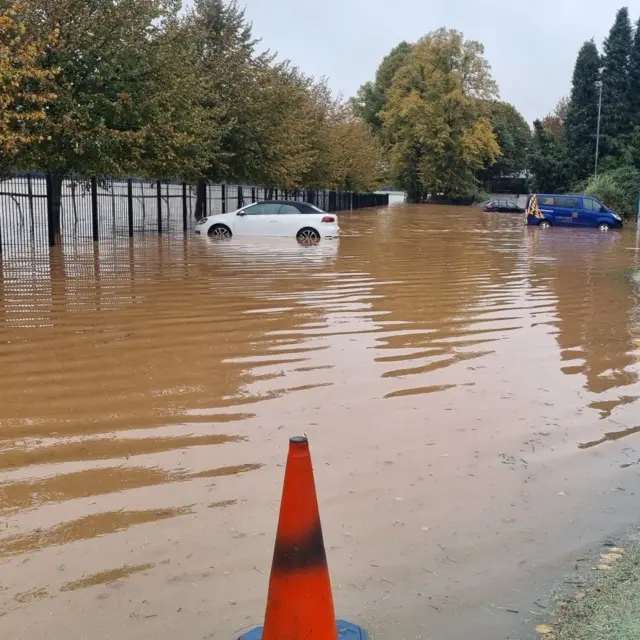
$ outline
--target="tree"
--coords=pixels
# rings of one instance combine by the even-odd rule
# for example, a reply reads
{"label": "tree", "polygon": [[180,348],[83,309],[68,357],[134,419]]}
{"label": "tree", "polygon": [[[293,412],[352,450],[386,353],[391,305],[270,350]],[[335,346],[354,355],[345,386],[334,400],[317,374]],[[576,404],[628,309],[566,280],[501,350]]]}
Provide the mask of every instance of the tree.
{"label": "tree", "polygon": [[636,26],[633,44],[630,57],[628,80],[628,95],[627,102],[629,110],[630,129],[640,126],[640,19]]}
{"label": "tree", "polygon": [[594,163],[598,114],[598,89],[595,84],[600,78],[600,58],[595,43],[591,40],[584,43],[579,53],[574,69],[571,94],[566,114],[565,127],[565,133],[568,152],[572,159],[572,169],[573,177],[577,180],[582,180],[590,173]]}
{"label": "tree", "polygon": [[497,98],[497,87],[491,76],[489,65],[483,57],[484,47],[476,41],[465,41],[461,33],[454,30],[441,29],[425,36],[416,44],[403,65],[395,74],[391,88],[387,92],[388,103],[381,115],[384,139],[389,148],[389,162],[392,175],[407,192],[412,201],[427,193],[442,193],[450,197],[464,197],[476,191],[476,174],[486,165],[495,162],[501,153],[489,119],[485,115],[485,101]]}
{"label": "tree", "polygon": [[396,72],[404,63],[413,49],[413,45],[403,41],[391,50],[389,54],[383,59],[378,68],[374,82],[368,82],[361,86],[352,102],[355,113],[370,126],[374,133],[379,134],[382,127],[380,113],[385,109],[387,102],[387,92],[391,86]]}
{"label": "tree", "polygon": [[232,0],[197,0],[190,11],[180,12],[180,0],[18,0],[0,0],[0,149],[6,169],[25,168],[50,172],[54,210],[60,207],[63,176],[123,177],[132,175],[154,179],[182,178],[199,182],[196,212],[204,211],[204,180],[250,183],[288,188],[323,187],[363,189],[376,187],[380,173],[380,145],[366,125],[354,117],[352,110],[334,97],[323,79],[317,82],[286,62],[276,64],[270,52],[260,53],[244,13]]}
{"label": "tree", "polygon": [[256,158],[248,159],[252,181],[259,184],[289,188],[308,186],[305,181],[317,155],[317,151],[313,147],[312,134],[317,125],[313,120],[314,104],[312,93],[312,81],[289,63],[283,63],[272,67],[266,65],[256,77],[256,94],[251,104],[247,124],[252,132],[252,147]]}
{"label": "tree", "polygon": [[536,191],[546,193],[563,192],[567,187],[570,179],[568,158],[566,148],[563,140],[555,136],[544,128],[541,121],[537,120],[534,123],[534,133],[530,151],[529,166],[533,176],[533,186]]}
{"label": "tree", "polygon": [[565,138],[565,125],[569,108],[569,99],[565,97],[560,99],[552,112],[543,118],[542,122],[543,128],[559,138]]}
{"label": "tree", "polygon": [[181,41],[175,22],[176,6],[172,0],[24,0],[29,16],[29,29],[44,35],[58,28],[58,38],[47,46],[42,59],[44,68],[60,70],[55,79],[56,101],[48,108],[42,140],[33,146],[26,160],[30,165],[61,176],[70,174],[89,175],[172,177],[196,173],[201,158],[200,147],[206,131],[193,88],[197,86],[189,56],[188,44]]}
{"label": "tree", "polygon": [[29,33],[25,24],[25,8],[23,4],[16,2],[0,8],[0,143],[1,165],[6,166],[30,144],[41,139],[44,135],[42,123],[46,116],[46,106],[56,98],[51,88],[57,70],[42,68],[40,61],[45,46],[55,41],[56,34],[55,30],[41,38]]}
{"label": "tree", "polygon": [[206,114],[210,126],[218,130],[220,135],[212,140],[206,151],[206,165],[202,177],[218,181],[234,178],[240,181],[249,181],[253,175],[261,171],[261,141],[257,138],[260,128],[256,118],[256,110],[260,110],[258,92],[264,89],[265,75],[272,60],[268,53],[255,55],[256,40],[252,36],[251,25],[247,22],[244,11],[234,2],[226,3],[222,0],[196,0],[194,7],[184,20],[185,40],[193,43],[194,61],[200,81],[200,103]]}
{"label": "tree", "polygon": [[333,105],[322,134],[325,158],[318,158],[319,164],[325,168],[325,173],[321,180],[315,179],[316,184],[323,183],[338,190],[361,191],[369,191],[378,187],[380,183],[382,157],[379,143],[369,127],[354,115],[350,106],[338,103]]}
{"label": "tree", "polygon": [[483,179],[487,180],[499,176],[514,176],[522,172],[527,166],[528,149],[531,139],[531,129],[523,117],[513,105],[498,101],[494,101],[488,104],[488,114],[501,151],[501,155],[497,162],[487,167],[483,174]]}
{"label": "tree", "polygon": [[363,192],[372,191],[380,187],[382,172],[382,152],[379,142],[365,125],[351,114],[347,113],[332,128],[331,133],[334,139],[336,163],[335,182],[340,190]]}
{"label": "tree", "polygon": [[629,80],[630,60],[632,49],[632,29],[628,9],[624,7],[618,11],[613,27],[604,43],[603,68],[602,74],[603,88],[601,143],[603,156],[611,155],[616,156],[620,154],[624,141],[624,137],[631,129],[629,118]]}
{"label": "tree", "polygon": [[356,155],[365,163],[362,168],[349,161],[350,169],[344,166],[343,146],[336,130],[355,143],[363,140],[363,129],[350,119],[346,119],[344,106],[335,99],[325,80],[313,81],[287,62],[275,64],[273,54],[255,51],[257,44],[243,10],[234,2],[226,3],[222,0],[198,0],[184,20],[185,38],[194,42],[197,74],[203,79],[201,101],[212,127],[217,127],[221,134],[206,151],[207,161],[203,179],[254,183],[272,187],[278,186],[290,189],[302,187],[329,187],[343,189],[346,179],[358,184],[371,183],[371,158],[377,158],[378,146],[374,143],[369,154]]}

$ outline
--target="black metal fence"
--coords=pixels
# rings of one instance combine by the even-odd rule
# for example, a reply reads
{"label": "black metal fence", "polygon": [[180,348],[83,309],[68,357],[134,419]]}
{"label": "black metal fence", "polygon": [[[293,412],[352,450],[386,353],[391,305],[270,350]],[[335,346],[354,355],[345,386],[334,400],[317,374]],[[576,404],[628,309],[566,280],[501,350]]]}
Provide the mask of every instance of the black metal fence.
{"label": "black metal fence", "polygon": [[205,215],[230,212],[260,200],[289,200],[306,201],[330,212],[388,205],[388,194],[359,193],[324,190],[291,190],[240,185],[192,184],[160,181],[77,179],[25,174],[0,181],[0,253],[10,248],[21,249],[45,248],[67,243],[96,242],[102,239],[146,233],[163,234],[172,233],[188,233],[196,219]]}
{"label": "black metal fence", "polygon": [[523,195],[529,193],[527,178],[495,178],[484,183],[483,187],[489,194],[516,194]]}

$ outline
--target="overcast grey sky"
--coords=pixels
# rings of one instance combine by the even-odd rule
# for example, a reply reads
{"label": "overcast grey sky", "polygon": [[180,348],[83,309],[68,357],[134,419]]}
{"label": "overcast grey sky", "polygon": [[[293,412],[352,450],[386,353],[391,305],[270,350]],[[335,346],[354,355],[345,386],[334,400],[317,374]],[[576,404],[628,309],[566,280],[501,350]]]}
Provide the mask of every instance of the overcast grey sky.
{"label": "overcast grey sky", "polygon": [[[331,87],[350,98],[362,83],[372,78],[381,59],[394,45],[403,40],[414,41],[426,33],[444,26],[462,31],[466,38],[481,41],[485,46],[485,55],[491,65],[503,99],[514,104],[530,122],[549,113],[561,97],[569,94],[571,77],[578,50],[585,40],[594,38],[599,49],[613,22],[617,10],[624,4],[623,0],[479,0],[246,0],[247,17],[253,22],[255,36],[260,37],[265,48],[279,51],[279,57],[289,59],[305,73],[316,76],[327,76]],[[640,0],[627,0],[633,23],[640,17]]]}

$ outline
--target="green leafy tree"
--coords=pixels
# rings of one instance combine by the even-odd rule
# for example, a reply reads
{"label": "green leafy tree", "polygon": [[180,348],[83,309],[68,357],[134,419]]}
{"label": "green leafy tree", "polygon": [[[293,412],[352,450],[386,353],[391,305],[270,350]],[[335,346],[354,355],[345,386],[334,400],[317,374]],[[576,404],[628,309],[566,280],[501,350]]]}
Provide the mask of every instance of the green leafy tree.
{"label": "green leafy tree", "polygon": [[265,79],[264,74],[269,68],[271,57],[268,53],[256,55],[255,49],[257,42],[253,37],[251,27],[245,17],[245,12],[234,2],[226,3],[222,0],[196,0],[193,7],[184,20],[184,40],[192,45],[195,65],[199,79],[200,103],[205,112],[209,125],[220,132],[220,136],[210,140],[206,150],[206,166],[202,177],[217,181],[230,180],[247,181],[262,170],[261,163],[263,156],[260,124],[257,120],[259,109],[259,92],[264,89]]}
{"label": "green leafy tree", "polygon": [[314,160],[303,182],[312,186],[328,186],[340,190],[367,191],[375,188],[380,184],[381,166],[381,157],[380,144],[369,127],[354,115],[350,106],[337,101],[332,100],[326,86],[316,86],[312,94],[316,98],[323,95],[322,87],[325,91],[325,98],[316,102],[314,113],[310,118],[316,122],[312,135],[312,149],[314,153]]}
{"label": "green leafy tree", "polygon": [[564,141],[545,129],[541,121],[537,120],[534,123],[534,133],[530,151],[529,166],[532,176],[532,185],[534,190],[543,193],[550,193],[563,192],[567,187],[570,180],[570,170],[566,147]]}
{"label": "green leafy tree", "polygon": [[594,163],[598,114],[598,89],[595,84],[600,78],[600,58],[595,44],[592,40],[584,43],[578,55],[573,74],[572,89],[566,115],[564,126],[568,152],[572,159],[572,169],[573,177],[578,180],[584,179],[591,171]]}
{"label": "green leafy tree", "polygon": [[413,45],[403,41],[391,50],[389,54],[383,59],[378,68],[373,82],[368,82],[361,86],[352,102],[356,114],[371,127],[375,134],[379,134],[382,127],[382,121],[379,114],[385,109],[387,102],[387,92],[391,86],[396,72],[405,62],[407,57],[413,49]]}
{"label": "green leafy tree", "polygon": [[628,9],[624,7],[618,11],[613,27],[604,43],[602,80],[603,84],[602,127],[602,136],[601,140],[603,156],[611,155],[615,156],[620,154],[624,141],[624,136],[631,130],[631,124],[629,116],[629,81],[630,61],[632,49],[632,29]]}
{"label": "green leafy tree", "polygon": [[47,109],[43,138],[33,146],[26,160],[29,165],[50,171],[59,176],[71,174],[118,176],[132,174],[159,177],[177,176],[196,171],[200,156],[199,149],[204,129],[200,111],[191,89],[194,78],[187,50],[173,28],[176,4],[168,0],[58,0],[24,0],[29,9],[30,28],[37,33],[48,33],[57,29],[58,38],[47,46],[41,61],[45,68],[57,70],[54,89],[58,99]]}
{"label": "green leafy tree", "polygon": [[252,181],[259,184],[289,188],[307,187],[306,180],[317,156],[317,149],[314,149],[313,134],[317,126],[313,116],[315,111],[312,93],[313,82],[288,62],[273,66],[264,66],[256,77],[256,93],[250,107],[251,111],[252,145],[256,158],[246,160],[250,163]]}
{"label": "green leafy tree", "polygon": [[476,191],[476,173],[499,158],[500,150],[490,121],[485,115],[485,101],[497,98],[497,86],[490,74],[490,68],[483,56],[484,48],[479,42],[465,41],[461,33],[454,30],[441,29],[425,36],[416,44],[403,65],[395,74],[391,88],[387,92],[387,106],[381,115],[384,139],[389,149],[389,162],[391,174],[408,193],[411,200],[416,200],[426,193],[442,193],[450,197],[464,197]]}
{"label": "green leafy tree", "polygon": [[378,140],[367,126],[352,114],[349,108],[343,106],[338,120],[332,124],[329,134],[332,141],[334,162],[333,175],[333,182],[337,189],[350,191],[363,192],[375,190],[380,187],[382,172],[382,151]]}
{"label": "green leafy tree", "polygon": [[[375,182],[371,158],[377,158],[378,144],[373,144],[369,154],[355,153],[348,167],[338,131],[355,144],[363,139],[361,127],[350,119],[346,119],[344,106],[335,99],[325,80],[313,81],[287,62],[276,64],[270,52],[257,52],[257,44],[243,10],[234,2],[227,3],[222,0],[197,0],[184,20],[185,39],[194,42],[197,75],[203,79],[201,103],[212,126],[220,131],[220,137],[212,139],[206,151],[206,170],[201,178],[219,181],[245,182],[286,188],[313,187],[345,188],[346,183],[361,185]],[[355,157],[363,161],[363,167],[356,166]]]}
{"label": "green leafy tree", "polygon": [[531,129],[523,117],[513,105],[503,102],[495,101],[488,104],[488,115],[500,148],[501,156],[495,163],[487,167],[482,176],[484,181],[499,176],[513,176],[522,172],[527,167],[528,149],[531,139]]}

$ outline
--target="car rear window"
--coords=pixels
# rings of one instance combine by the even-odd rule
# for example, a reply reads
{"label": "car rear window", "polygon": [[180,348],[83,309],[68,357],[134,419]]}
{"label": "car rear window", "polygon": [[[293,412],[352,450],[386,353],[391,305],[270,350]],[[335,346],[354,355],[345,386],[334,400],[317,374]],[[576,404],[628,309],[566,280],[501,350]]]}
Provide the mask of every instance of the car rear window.
{"label": "car rear window", "polygon": [[301,212],[306,214],[323,213],[324,213],[322,210],[315,207],[306,203],[300,203],[297,205]]}

